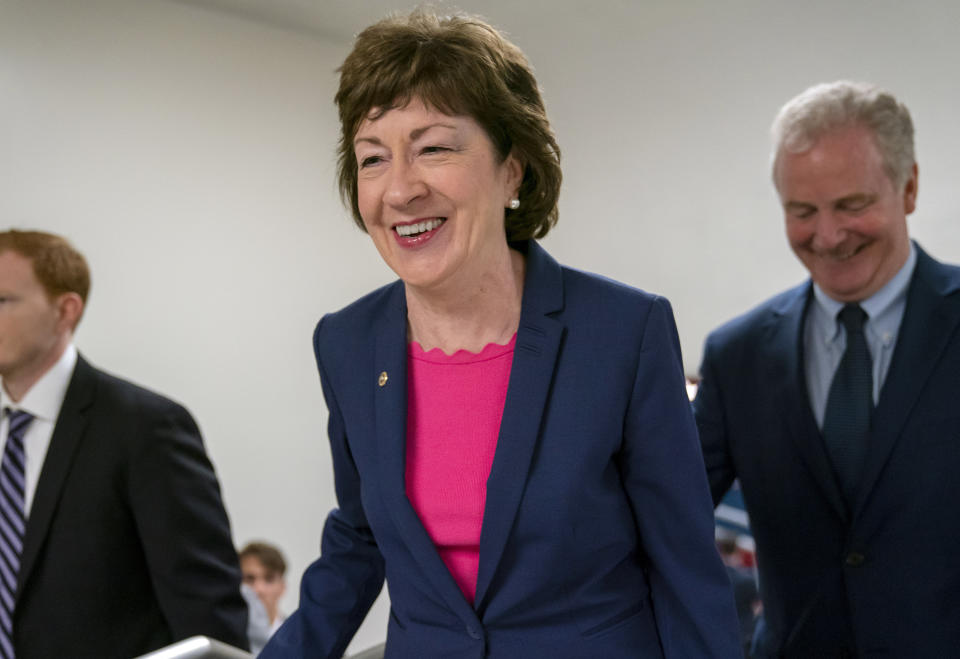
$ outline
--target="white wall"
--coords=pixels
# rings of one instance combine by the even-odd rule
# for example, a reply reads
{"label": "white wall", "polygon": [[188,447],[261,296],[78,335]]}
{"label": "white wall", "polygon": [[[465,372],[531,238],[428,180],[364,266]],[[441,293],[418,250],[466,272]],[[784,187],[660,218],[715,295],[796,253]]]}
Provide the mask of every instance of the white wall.
{"label": "white wall", "polygon": [[956,83],[960,57],[955,27],[960,24],[960,4],[946,0],[843,2],[816,0],[810,2],[685,0],[678,2],[604,2],[605,12],[586,2],[580,10],[545,20],[532,14],[504,24],[535,64],[563,152],[565,178],[560,223],[546,244],[564,262],[591,269],[666,296],[674,303],[688,373],[697,373],[703,340],[711,328],[802,278],[805,273],[786,243],[778,204],[769,178],[769,126],[781,104],[811,84],[843,78],[873,81],[894,91],[910,108],[916,124],[920,179],[919,208],[910,221],[913,235],[938,258],[960,262],[960,200],[955,183],[960,175],[960,124],[956,119],[960,88]]}
{"label": "white wall", "polygon": [[[337,127],[332,99],[338,66],[350,46],[179,4],[128,0],[0,0],[0,226],[44,228],[68,236],[88,257],[95,277],[92,298],[76,341],[91,361],[184,401],[197,416],[217,467],[238,544],[260,536],[280,543],[292,563],[286,610],[295,607],[297,576],[316,554],[322,520],[335,501],[324,435],[325,410],[311,356],[310,335],[317,318],[391,278],[364,235],[354,229],[336,196],[332,170]],[[768,1],[644,3],[611,0],[563,6],[533,1],[487,14],[527,52],[537,71],[563,151],[565,179],[560,225],[544,243],[561,261],[667,295],[675,304],[688,372],[696,372],[703,338],[712,327],[803,277],[786,244],[767,169],[767,128],[779,105],[811,83],[845,77],[875,81],[894,90],[914,112],[921,176],[919,207],[911,222],[914,235],[939,258],[960,262],[957,180],[960,170],[959,86],[960,48],[955,37],[960,5],[949,0],[789,3]],[[387,606],[381,601],[352,647],[358,649],[382,639]],[[460,4],[485,13],[483,1]]]}

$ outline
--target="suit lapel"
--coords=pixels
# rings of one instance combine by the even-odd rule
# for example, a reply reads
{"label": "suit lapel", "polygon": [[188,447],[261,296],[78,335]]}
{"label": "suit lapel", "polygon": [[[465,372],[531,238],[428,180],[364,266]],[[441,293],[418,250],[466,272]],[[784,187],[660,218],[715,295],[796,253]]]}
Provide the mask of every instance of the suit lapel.
{"label": "suit lapel", "polygon": [[79,356],[62,404],[42,467],[26,527],[19,577],[17,599],[24,590],[42,548],[61,496],[62,490],[78,447],[83,437],[87,422],[86,413],[95,396],[96,381],[95,370]]}
{"label": "suit lapel", "polygon": [[520,504],[550,390],[564,327],[560,322],[546,314],[560,310],[563,305],[562,273],[559,266],[536,242],[530,241],[527,248],[527,269],[523,295],[521,316],[504,410],[494,459],[486,489],[486,499],[480,543],[476,606],[481,609],[504,549]]}
{"label": "suit lapel", "polygon": [[841,518],[845,520],[849,517],[820,433],[811,410],[804,371],[803,339],[805,312],[810,296],[811,287],[809,283],[794,290],[795,294],[784,301],[771,318],[764,347],[767,370],[766,378],[774,390],[774,409],[784,411],[783,425],[795,448],[824,495]]}
{"label": "suit lapel", "polygon": [[[394,287],[385,312],[377,321],[374,360],[374,372],[361,375],[369,378],[372,386],[376,386],[374,398],[375,429],[382,500],[406,545],[433,587],[438,591],[451,610],[467,621],[476,620],[475,615],[439,555],[433,542],[407,497],[405,487],[406,426],[407,414],[407,317],[404,285],[399,282]],[[380,374],[386,372],[386,381],[381,387],[374,384],[381,380]]]}
{"label": "suit lapel", "polygon": [[917,246],[917,264],[908,292],[907,303],[889,371],[884,383],[872,423],[872,432],[859,487],[855,511],[861,510],[874,487],[900,435],[903,428],[950,339],[960,324],[960,302],[945,297],[960,288],[960,277],[931,258]]}
{"label": "suit lapel", "polygon": [[[487,494],[479,549],[480,561],[475,602],[479,609],[500,560],[521,499],[550,388],[563,330],[559,322],[545,315],[563,308],[561,267],[534,241],[526,245],[527,267],[520,323],[495,457],[487,483]],[[476,613],[461,593],[406,495],[405,473],[407,395],[407,331],[405,294],[402,284],[398,283],[391,295],[386,312],[377,322],[373,373],[369,376],[374,383],[382,372],[388,372],[387,383],[375,391],[375,427],[383,501],[405,542],[426,576],[451,609],[466,621],[476,620]]]}

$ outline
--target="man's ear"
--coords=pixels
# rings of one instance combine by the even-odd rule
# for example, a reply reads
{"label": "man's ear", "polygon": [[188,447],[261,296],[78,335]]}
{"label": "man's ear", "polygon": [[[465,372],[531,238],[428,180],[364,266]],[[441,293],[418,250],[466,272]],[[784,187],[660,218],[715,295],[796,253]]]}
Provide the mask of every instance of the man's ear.
{"label": "man's ear", "polygon": [[910,176],[905,185],[903,193],[905,215],[909,215],[915,210],[918,190],[918,167],[916,163],[912,167]]}
{"label": "man's ear", "polygon": [[56,305],[60,316],[58,322],[58,329],[73,332],[78,324],[83,312],[84,307],[84,303],[79,294],[72,292],[67,292],[59,295],[56,300]]}

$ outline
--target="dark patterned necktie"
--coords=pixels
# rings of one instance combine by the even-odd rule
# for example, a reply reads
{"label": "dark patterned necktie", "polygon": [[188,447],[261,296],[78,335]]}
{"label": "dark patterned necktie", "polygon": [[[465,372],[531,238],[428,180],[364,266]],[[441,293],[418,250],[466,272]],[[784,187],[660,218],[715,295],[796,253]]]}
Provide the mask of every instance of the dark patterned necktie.
{"label": "dark patterned necktie", "polygon": [[864,331],[867,315],[858,304],[847,304],[837,316],[846,329],[846,348],[832,380],[827,402],[823,426],[824,440],[848,506],[853,507],[861,469],[865,458],[873,406],[872,362]]}
{"label": "dark patterned necktie", "polygon": [[0,653],[6,659],[14,659],[13,632],[13,612],[25,527],[25,464],[24,435],[34,417],[28,412],[6,408],[5,412],[9,419],[8,433],[0,466]]}

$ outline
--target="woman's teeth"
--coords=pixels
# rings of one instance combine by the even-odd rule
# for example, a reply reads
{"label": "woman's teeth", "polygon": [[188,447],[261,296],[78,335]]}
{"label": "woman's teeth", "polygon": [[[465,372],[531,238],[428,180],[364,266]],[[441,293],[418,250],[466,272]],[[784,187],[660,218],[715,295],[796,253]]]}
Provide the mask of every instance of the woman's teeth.
{"label": "woman's teeth", "polygon": [[410,236],[433,230],[440,226],[444,220],[443,218],[435,218],[430,220],[426,220],[415,224],[397,225],[395,230],[399,236],[404,237]]}

